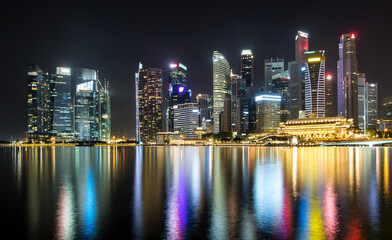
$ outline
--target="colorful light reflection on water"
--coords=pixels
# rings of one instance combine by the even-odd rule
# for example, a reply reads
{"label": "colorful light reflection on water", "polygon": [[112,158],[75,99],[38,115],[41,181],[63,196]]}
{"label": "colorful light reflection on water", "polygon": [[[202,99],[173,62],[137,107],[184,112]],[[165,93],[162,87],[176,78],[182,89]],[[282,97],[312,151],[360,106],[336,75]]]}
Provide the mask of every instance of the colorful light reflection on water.
{"label": "colorful light reflection on water", "polygon": [[229,147],[59,147],[55,148],[0,148],[0,174],[2,178],[1,190],[4,196],[1,210],[8,223],[2,227],[19,226],[20,230],[14,233],[14,238],[46,238],[69,239],[113,238],[117,237],[153,239],[160,238],[172,239],[195,238],[225,239],[236,238],[318,239],[365,238],[392,238],[391,226],[392,220],[390,166],[391,148],[384,147],[372,148],[316,147],[298,148]]}

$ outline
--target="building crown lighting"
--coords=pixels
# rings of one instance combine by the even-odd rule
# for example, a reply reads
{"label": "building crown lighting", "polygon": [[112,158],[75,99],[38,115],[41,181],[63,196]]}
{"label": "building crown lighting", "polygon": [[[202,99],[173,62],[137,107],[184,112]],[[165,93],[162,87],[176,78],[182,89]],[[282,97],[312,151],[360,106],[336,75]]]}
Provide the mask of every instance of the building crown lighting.
{"label": "building crown lighting", "polygon": [[247,55],[252,55],[252,54],[251,50],[243,50],[241,54],[242,56]]}

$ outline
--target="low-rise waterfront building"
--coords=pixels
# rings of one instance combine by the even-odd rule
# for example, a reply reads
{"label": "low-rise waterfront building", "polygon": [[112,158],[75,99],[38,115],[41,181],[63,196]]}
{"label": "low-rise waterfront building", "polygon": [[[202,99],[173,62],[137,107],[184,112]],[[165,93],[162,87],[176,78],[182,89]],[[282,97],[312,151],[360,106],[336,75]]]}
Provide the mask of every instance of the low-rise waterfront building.
{"label": "low-rise waterfront building", "polygon": [[295,119],[289,120],[285,123],[280,123],[280,127],[278,133],[284,134],[288,134],[296,136],[302,140],[334,139],[339,139],[346,138],[350,137],[352,133],[351,129],[353,128],[354,124],[353,119],[347,119],[341,116],[336,117],[312,118]]}

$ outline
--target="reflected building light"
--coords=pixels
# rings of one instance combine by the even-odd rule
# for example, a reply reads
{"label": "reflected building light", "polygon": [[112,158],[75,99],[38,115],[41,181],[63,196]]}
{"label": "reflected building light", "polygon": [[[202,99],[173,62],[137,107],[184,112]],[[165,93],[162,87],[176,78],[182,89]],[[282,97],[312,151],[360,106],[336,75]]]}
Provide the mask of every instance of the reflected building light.
{"label": "reflected building light", "polygon": [[293,195],[295,199],[298,195],[297,188],[297,178],[298,162],[297,164],[298,158],[298,149],[297,147],[293,147],[293,162],[292,177]]}
{"label": "reflected building light", "polygon": [[221,161],[224,159],[220,159],[220,149],[215,147],[214,152],[214,157],[218,161],[214,161],[213,170],[214,179],[213,177],[212,200],[213,198],[212,205],[212,215],[210,225],[210,229],[211,239],[228,239],[228,229],[229,231],[227,211],[228,213],[227,204],[227,198],[226,189],[227,189],[223,172],[226,170],[221,164],[225,161]]}
{"label": "reflected building light", "polygon": [[350,195],[352,195],[354,190],[354,166],[355,168],[354,161],[354,150],[353,148],[349,148],[349,189]]}
{"label": "reflected building light", "polygon": [[356,147],[355,150],[355,182],[355,190],[356,188],[358,192],[359,191],[361,180],[361,173],[360,175],[362,168],[361,164],[362,162],[362,158],[363,152],[360,153],[360,152],[362,149],[363,148]]}
{"label": "reflected building light", "polygon": [[191,160],[191,164],[188,168],[189,172],[189,176],[191,176],[191,181],[189,181],[190,187],[191,187],[192,197],[191,202],[192,200],[192,208],[195,215],[196,215],[199,209],[200,199],[201,185],[202,185],[200,173],[200,164],[199,160],[200,160],[199,152],[198,150],[194,150],[194,152],[192,148],[192,150],[187,152],[186,154],[186,158],[187,160],[189,155]]}
{"label": "reflected building light", "polygon": [[384,150],[384,196],[387,202],[388,200],[389,202],[389,154],[388,147],[385,147]]}
{"label": "reflected building light", "polygon": [[293,230],[293,214],[292,203],[290,197],[290,192],[288,188],[284,186],[284,196],[283,211],[280,229],[279,239],[291,239],[293,238],[292,234]]}
{"label": "reflected building light", "polygon": [[85,237],[90,239],[95,237],[96,235],[96,226],[95,224],[97,211],[96,200],[96,192],[93,173],[90,169],[87,176],[85,190],[84,194],[83,211],[84,223],[83,230]]}
{"label": "reflected building light", "polygon": [[325,235],[324,230],[324,225],[322,217],[322,210],[318,201],[317,198],[313,197],[312,196],[311,203],[310,217],[309,228],[310,230],[307,239],[319,239],[320,237]]}
{"label": "reflected building light", "polygon": [[56,239],[75,239],[75,216],[74,197],[71,183],[66,176],[62,181],[62,185],[60,189],[57,207],[56,230]]}
{"label": "reflected building light", "polygon": [[267,163],[259,164],[258,162],[255,168],[254,179],[254,190],[253,188],[254,201],[255,217],[258,227],[263,231],[269,231],[272,229],[280,229],[283,216],[283,195],[284,191],[283,186],[283,175],[281,163]]}
{"label": "reflected building light", "polygon": [[166,230],[167,234],[166,239],[183,239],[185,236],[186,227],[187,223],[187,198],[186,179],[185,174],[181,160],[182,158],[179,159],[175,159],[174,166],[174,171],[172,174],[171,188],[168,192],[169,196],[167,212],[167,219]]}
{"label": "reflected building light", "polygon": [[369,221],[373,232],[377,233],[379,229],[379,195],[378,180],[377,171],[378,173],[377,165],[375,172],[371,167],[369,163],[370,170],[371,168],[369,187],[368,201],[369,207],[368,206],[369,216]]}
{"label": "reflected building light", "polygon": [[337,202],[337,198],[336,194],[334,190],[333,180],[331,179],[327,179],[324,194],[323,204],[324,218],[325,232],[327,239],[337,239],[337,234],[339,231],[338,227],[339,223],[338,214]]}
{"label": "reflected building light", "polygon": [[135,163],[134,184],[133,207],[132,211],[133,213],[133,218],[132,231],[136,239],[140,239],[143,238],[142,232],[143,226],[143,211],[142,188],[142,175],[143,153],[143,149],[140,145],[135,148]]}

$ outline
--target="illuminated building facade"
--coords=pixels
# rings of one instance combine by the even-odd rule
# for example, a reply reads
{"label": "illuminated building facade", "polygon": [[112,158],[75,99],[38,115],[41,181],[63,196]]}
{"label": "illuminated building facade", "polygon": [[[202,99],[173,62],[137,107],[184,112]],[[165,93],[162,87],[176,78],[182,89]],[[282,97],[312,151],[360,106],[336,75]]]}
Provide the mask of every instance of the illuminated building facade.
{"label": "illuminated building facade", "polygon": [[232,95],[231,100],[232,104],[231,111],[232,111],[231,116],[232,127],[232,132],[240,133],[241,131],[241,122],[242,110],[241,112],[242,107],[242,103],[243,103],[245,98],[246,82],[241,76],[235,74],[231,74],[231,91]]}
{"label": "illuminated building facade", "polygon": [[101,88],[98,78],[98,72],[93,69],[80,68],[76,68],[76,78],[75,109],[75,134],[76,140],[81,141],[100,141],[100,103],[99,88]]}
{"label": "illuminated building facade", "polygon": [[231,115],[232,111],[231,107],[232,105],[231,98],[228,98],[224,99],[224,110],[221,112],[220,117],[220,132],[231,132],[231,120],[232,122]]}
{"label": "illuminated building facade", "polygon": [[174,118],[174,131],[179,132],[184,132],[186,139],[198,139],[197,135],[194,131],[199,127],[199,116],[200,118],[199,104],[197,103],[183,103],[185,104],[181,104],[175,105],[173,106]]}
{"label": "illuminated building facade", "polygon": [[281,96],[277,95],[260,95],[255,97],[256,106],[257,110],[256,116],[256,125],[257,133],[274,133],[278,131],[280,119]]}
{"label": "illuminated building facade", "polygon": [[340,37],[339,50],[339,59],[337,63],[337,108],[339,116],[343,116],[347,118],[352,118],[354,121],[354,126],[358,126],[358,78],[357,74],[358,70],[358,66],[356,49],[355,34],[344,34]]}
{"label": "illuminated building facade", "polygon": [[162,70],[155,68],[148,68],[144,67],[140,62],[138,71],[135,75],[136,99],[136,140],[143,142],[156,141],[156,133],[162,131],[162,87],[163,83],[162,74]]}
{"label": "illuminated building facade", "polygon": [[377,129],[378,109],[378,96],[377,91],[378,93],[378,87],[377,83],[366,83],[366,87],[367,107],[367,121],[368,127],[373,127]]}
{"label": "illuminated building facade", "polygon": [[241,63],[240,70],[242,79],[245,81],[247,87],[253,86],[253,56],[251,50],[243,50],[241,54]]}
{"label": "illuminated building facade", "polygon": [[49,139],[51,134],[52,122],[51,106],[52,104],[51,92],[50,75],[42,70],[36,65],[28,65],[27,79],[28,85],[28,103],[27,107],[28,111],[28,141],[31,142],[44,141]]}
{"label": "illuminated building facade", "polygon": [[367,125],[367,119],[366,114],[368,106],[367,102],[366,91],[366,78],[365,73],[358,73],[358,78],[357,76],[358,82],[358,127],[361,129],[363,133],[366,133]]}
{"label": "illuminated building facade", "polygon": [[285,123],[280,123],[280,125],[278,133],[285,134],[289,134],[297,137],[303,140],[331,139],[329,138],[338,139],[345,138],[349,137],[351,133],[349,129],[353,127],[353,119],[347,119],[341,116],[336,117],[310,118],[289,120]]}
{"label": "illuminated building facade", "polygon": [[318,117],[320,118],[325,117],[325,53],[324,49],[319,51],[304,52],[306,61],[305,66],[302,71],[305,76],[305,117]]}
{"label": "illuminated building facade", "polygon": [[269,59],[265,59],[264,62],[264,77],[265,81],[264,86],[264,90],[265,92],[270,94],[273,92],[272,87],[272,77],[277,74],[284,72],[284,59],[275,58],[271,58]]}
{"label": "illuminated building facade", "polygon": [[290,98],[289,85],[290,83],[289,78],[290,76],[288,71],[287,71],[277,74],[272,77],[272,94],[276,94],[281,96],[280,118],[281,123],[282,122],[286,122],[290,117]]}
{"label": "illuminated building facade", "polygon": [[304,80],[301,69],[305,64],[305,55],[304,53],[308,51],[308,34],[304,32],[298,31],[295,40],[295,61],[289,62],[288,67],[289,65],[290,79],[290,91],[291,101],[290,105],[291,119],[296,119],[299,115],[299,111],[304,110],[305,105],[304,96]]}
{"label": "illuminated building facade", "polygon": [[365,73],[357,73],[358,85],[358,126],[365,134],[368,127],[373,127],[377,130],[378,108],[377,104],[378,100],[377,91],[377,83],[369,83],[366,81],[366,77]]}
{"label": "illuminated building facade", "polygon": [[84,141],[108,141],[110,138],[111,123],[110,110],[110,99],[107,80],[103,86],[99,81],[97,71],[92,69],[78,68],[74,71],[68,67],[57,67],[55,75],[43,71],[35,65],[28,65],[28,125],[29,141],[32,142],[52,140],[59,142]]}
{"label": "illuminated building facade", "polygon": [[104,80],[99,95],[100,101],[99,106],[100,104],[100,112],[99,116],[100,118],[100,141],[102,141],[106,142],[110,140],[111,134],[111,102],[109,92],[109,83],[110,82],[105,79]]}
{"label": "illuminated building facade", "polygon": [[334,104],[333,85],[333,79],[331,74],[327,74],[326,76],[325,85],[325,116],[327,117],[331,117],[336,116],[334,113]]}
{"label": "illuminated building facade", "polygon": [[74,105],[72,95],[73,91],[72,87],[71,68],[65,67],[57,67],[54,81],[53,98],[53,129],[52,133],[56,140],[57,141],[74,141]]}
{"label": "illuminated building facade", "polygon": [[382,119],[387,120],[392,120],[392,96],[390,96],[382,98]]}
{"label": "illuminated building facade", "polygon": [[213,54],[213,109],[214,133],[219,133],[220,129],[220,115],[224,108],[224,100],[227,98],[231,98],[230,70],[230,66],[228,62],[223,55],[218,52],[219,51],[214,51]]}
{"label": "illuminated building facade", "polygon": [[175,63],[170,64],[169,77],[169,82],[168,99],[169,101],[166,115],[167,119],[167,125],[170,132],[174,131],[174,116],[173,107],[178,104],[189,103],[191,99],[192,94],[191,89],[188,89],[187,84],[187,67],[181,63],[177,64]]}
{"label": "illuminated building facade", "polygon": [[211,120],[212,118],[212,104],[210,95],[206,94],[197,94],[196,97],[196,101],[199,105],[200,111],[200,122],[204,122],[207,120]]}

